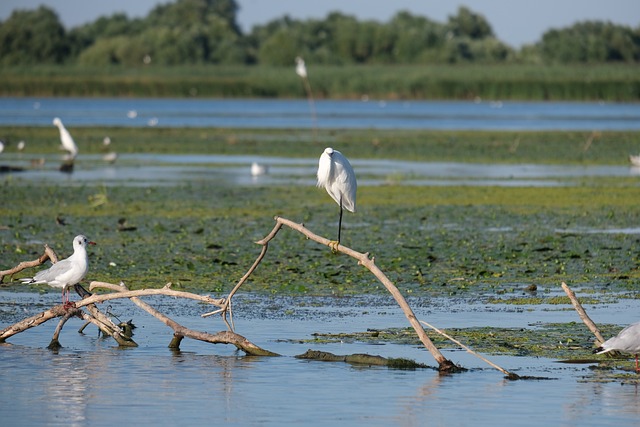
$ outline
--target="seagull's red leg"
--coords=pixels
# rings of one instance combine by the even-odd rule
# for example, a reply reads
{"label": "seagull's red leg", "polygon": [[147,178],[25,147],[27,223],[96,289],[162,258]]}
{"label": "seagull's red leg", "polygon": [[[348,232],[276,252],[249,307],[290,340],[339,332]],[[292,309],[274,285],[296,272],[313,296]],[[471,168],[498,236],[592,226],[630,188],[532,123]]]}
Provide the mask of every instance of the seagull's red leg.
{"label": "seagull's red leg", "polygon": [[637,373],[640,373],[640,370],[638,362],[638,354],[635,354],[636,370]]}

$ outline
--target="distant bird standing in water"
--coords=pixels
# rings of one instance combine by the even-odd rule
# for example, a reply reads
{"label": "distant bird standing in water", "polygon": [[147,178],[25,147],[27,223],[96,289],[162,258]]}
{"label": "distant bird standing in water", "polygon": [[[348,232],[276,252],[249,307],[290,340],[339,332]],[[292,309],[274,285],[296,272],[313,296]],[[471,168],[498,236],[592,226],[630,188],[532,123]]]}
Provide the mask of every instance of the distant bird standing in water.
{"label": "distant bird standing in water", "polygon": [[74,253],[69,257],[54,264],[48,269],[40,271],[32,278],[25,278],[19,279],[26,284],[46,284],[52,287],[62,287],[62,297],[65,304],[69,302],[68,290],[72,286],[79,283],[87,274],[89,266],[86,248],[88,244],[95,245],[95,242],[90,241],[83,235],[78,235],[73,240]]}
{"label": "distant bird standing in water", "polygon": [[601,354],[613,351],[618,351],[635,355],[635,364],[636,372],[640,373],[640,369],[638,361],[638,355],[640,352],[640,322],[636,322],[624,328],[618,335],[607,340],[598,348],[594,350],[594,353]]}
{"label": "distant bird standing in water", "polygon": [[78,153],[78,148],[71,135],[65,127],[59,117],[53,118],[53,124],[58,127],[60,133],[60,137],[63,149],[69,152],[69,160],[74,160]]}
{"label": "distant bird standing in water", "polygon": [[251,166],[251,175],[255,177],[268,174],[268,166],[266,165],[260,164],[256,162],[253,162]]}
{"label": "distant bird standing in water", "polygon": [[317,187],[324,188],[327,192],[340,207],[338,234],[338,239],[330,245],[335,252],[341,240],[341,227],[343,208],[355,214],[356,208],[356,199],[357,183],[355,173],[348,159],[338,151],[328,147],[324,151],[320,157],[317,175]]}

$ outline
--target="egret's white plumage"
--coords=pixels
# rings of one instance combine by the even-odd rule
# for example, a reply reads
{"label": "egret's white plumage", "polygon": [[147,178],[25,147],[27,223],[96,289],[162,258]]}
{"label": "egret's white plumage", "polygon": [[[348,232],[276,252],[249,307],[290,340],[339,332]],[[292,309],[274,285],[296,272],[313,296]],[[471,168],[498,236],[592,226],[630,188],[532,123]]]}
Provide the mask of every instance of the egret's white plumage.
{"label": "egret's white plumage", "polygon": [[251,175],[255,177],[268,174],[268,165],[261,164],[257,162],[253,162],[251,166]]}
{"label": "egret's white plumage", "polygon": [[301,57],[297,57],[295,58],[296,64],[296,74],[302,78],[304,79],[307,78],[307,71],[306,66],[304,61]]}
{"label": "egret's white plumage", "polygon": [[601,346],[594,351],[598,354],[601,354],[613,351],[618,351],[635,355],[636,365],[636,371],[640,372],[638,364],[638,354],[640,354],[640,322],[636,322],[624,328],[618,335],[607,340]]}
{"label": "egret's white plumage", "polygon": [[60,137],[63,149],[69,152],[69,154],[72,160],[77,156],[78,152],[78,148],[71,135],[65,127],[59,117],[53,118],[53,124],[58,127],[60,133]]}
{"label": "egret's white plumage", "polygon": [[342,214],[343,208],[351,212],[356,212],[356,199],[357,183],[355,173],[348,159],[338,151],[328,147],[324,151],[320,157],[317,174],[317,186],[326,189],[327,192],[340,207],[340,211],[338,237],[338,242],[340,241]]}
{"label": "egret's white plumage", "polygon": [[23,283],[30,284],[46,284],[52,287],[61,287],[64,296],[68,288],[78,283],[84,278],[88,271],[89,266],[86,248],[88,244],[96,244],[83,235],[78,235],[73,240],[74,253],[69,257],[59,261],[46,270],[41,270],[32,278],[26,278],[20,279]]}

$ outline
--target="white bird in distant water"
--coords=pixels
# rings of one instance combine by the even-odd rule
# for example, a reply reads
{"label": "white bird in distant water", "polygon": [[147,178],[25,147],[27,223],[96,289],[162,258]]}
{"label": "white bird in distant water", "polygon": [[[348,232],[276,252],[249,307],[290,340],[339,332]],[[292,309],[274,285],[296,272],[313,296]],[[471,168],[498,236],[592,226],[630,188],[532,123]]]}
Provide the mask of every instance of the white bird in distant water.
{"label": "white bird in distant water", "polygon": [[58,127],[60,133],[60,137],[63,149],[69,152],[70,160],[74,160],[78,153],[78,148],[71,135],[65,127],[59,117],[53,118],[53,124]]}
{"label": "white bird in distant water", "polygon": [[68,304],[68,289],[72,286],[78,283],[84,278],[88,271],[89,266],[86,248],[88,244],[95,245],[95,242],[90,241],[83,235],[78,235],[73,240],[74,253],[67,258],[57,262],[47,269],[39,271],[33,278],[25,278],[19,279],[26,284],[46,284],[52,287],[62,287],[63,302]]}
{"label": "white bird in distant water", "polygon": [[258,164],[260,163],[254,162],[253,162],[251,166],[251,174],[254,178],[255,177],[268,174],[268,165]]}
{"label": "white bird in distant water", "polygon": [[320,157],[317,175],[317,186],[321,188],[325,188],[327,192],[340,207],[340,211],[338,233],[338,240],[332,244],[334,251],[340,243],[341,235],[341,226],[343,209],[356,213],[356,199],[357,183],[355,173],[348,159],[340,152],[329,147],[324,150]]}
{"label": "white bird in distant water", "polygon": [[596,353],[601,354],[613,351],[618,351],[635,355],[635,364],[636,372],[640,373],[640,369],[638,361],[638,354],[640,354],[640,322],[636,322],[624,328],[618,335],[607,340],[598,348],[593,351]]}

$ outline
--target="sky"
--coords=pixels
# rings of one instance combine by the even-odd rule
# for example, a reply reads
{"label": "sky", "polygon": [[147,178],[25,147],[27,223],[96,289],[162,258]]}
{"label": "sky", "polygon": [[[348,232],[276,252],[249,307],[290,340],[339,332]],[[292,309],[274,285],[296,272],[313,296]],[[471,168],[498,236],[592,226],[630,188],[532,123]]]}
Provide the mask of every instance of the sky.
{"label": "sky", "polygon": [[[370,19],[386,22],[399,11],[404,10],[441,22],[446,22],[448,16],[456,14],[459,6],[466,6],[475,12],[484,15],[500,40],[514,47],[539,41],[545,30],[569,26],[578,21],[591,20],[611,21],[616,24],[627,25],[635,28],[640,26],[640,0],[468,0],[464,1],[448,0],[325,0],[318,1],[288,0],[235,0],[240,7],[237,20],[243,31],[248,32],[255,24],[263,24],[286,15],[296,19],[325,18],[329,12],[336,11],[355,16],[360,20]],[[101,16],[124,11],[130,18],[146,16],[156,5],[170,2],[166,0],[0,0],[0,20],[8,19],[14,9],[34,9],[41,5],[45,5],[56,11],[63,25],[70,28],[93,21]]]}

